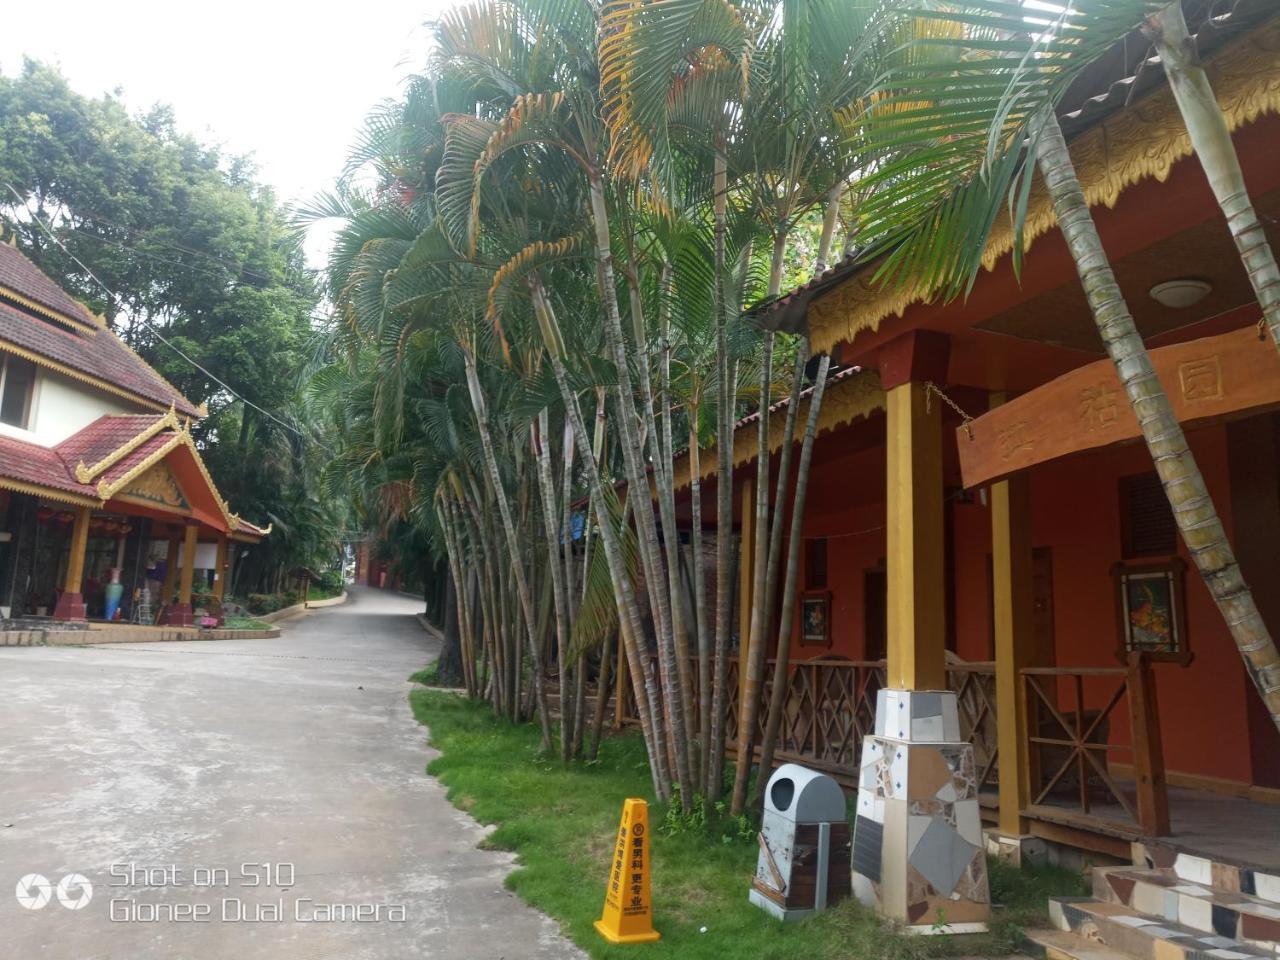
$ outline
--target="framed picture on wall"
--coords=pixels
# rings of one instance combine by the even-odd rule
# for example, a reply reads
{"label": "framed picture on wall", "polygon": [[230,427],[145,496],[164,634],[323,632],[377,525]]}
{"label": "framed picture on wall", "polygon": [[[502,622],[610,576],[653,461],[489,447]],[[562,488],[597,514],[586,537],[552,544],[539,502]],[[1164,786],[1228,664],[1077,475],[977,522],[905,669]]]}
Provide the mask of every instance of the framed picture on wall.
{"label": "framed picture on wall", "polygon": [[1115,586],[1120,646],[1116,654],[1123,663],[1131,652],[1146,652],[1155,660],[1189,664],[1192,658],[1186,631],[1185,600],[1185,563],[1177,557],[1157,562],[1124,562],[1115,564],[1111,570]]}
{"label": "framed picture on wall", "polygon": [[801,601],[800,646],[818,646],[827,648],[831,646],[830,611],[830,592],[825,590],[804,592]]}

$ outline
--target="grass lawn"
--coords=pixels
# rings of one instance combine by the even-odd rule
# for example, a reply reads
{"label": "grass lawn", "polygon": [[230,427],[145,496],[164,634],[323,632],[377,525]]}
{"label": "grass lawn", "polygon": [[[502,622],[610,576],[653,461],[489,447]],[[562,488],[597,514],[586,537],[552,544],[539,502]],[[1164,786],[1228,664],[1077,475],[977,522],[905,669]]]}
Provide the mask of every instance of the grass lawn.
{"label": "grass lawn", "polygon": [[[416,718],[430,728],[431,743],[444,754],[427,768],[446,785],[451,801],[481,821],[498,825],[486,844],[518,854],[520,864],[507,885],[528,902],[560,921],[567,935],[596,958],[634,957],[698,960],[730,956],[768,960],[845,960],[987,955],[1002,956],[1016,950],[1024,927],[1046,924],[1046,897],[1085,892],[1079,876],[1048,867],[1020,870],[1001,862],[991,862],[992,893],[996,906],[991,934],[947,937],[910,937],[890,931],[874,914],[851,899],[807,921],[784,925],[748,903],[747,893],[758,855],[753,826],[724,818],[709,824],[682,824],[654,803],[643,744],[637,733],[606,739],[597,764],[566,767],[557,759],[539,756],[536,725],[515,726],[495,719],[487,706],[444,691],[416,690],[410,696]],[[609,863],[623,800],[633,795],[650,801],[654,922],[663,940],[648,946],[610,946],[591,926],[600,915]]]}
{"label": "grass lawn", "polygon": [[240,630],[267,630],[273,627],[269,622],[251,617],[228,616],[224,618],[223,629]]}

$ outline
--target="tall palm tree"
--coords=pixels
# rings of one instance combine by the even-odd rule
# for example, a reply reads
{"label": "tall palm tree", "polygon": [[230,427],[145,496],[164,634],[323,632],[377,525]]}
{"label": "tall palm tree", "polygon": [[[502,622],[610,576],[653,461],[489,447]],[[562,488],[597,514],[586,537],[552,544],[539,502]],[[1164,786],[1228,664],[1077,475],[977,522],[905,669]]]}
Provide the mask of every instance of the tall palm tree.
{"label": "tall palm tree", "polygon": [[988,236],[1007,200],[1015,233],[1014,263],[1021,264],[1022,234],[1032,183],[1032,164],[1038,170],[1075,263],[1097,328],[1136,416],[1189,553],[1225,621],[1258,692],[1280,728],[1280,657],[1240,570],[1207,488],[1132,318],[1104,251],[1054,109],[1066,86],[1133,21],[1135,8],[1151,7],[1140,0],[1100,0],[1090,4],[1070,4],[1054,17],[1015,4],[982,2],[941,7],[932,16],[946,27],[918,63],[890,75],[872,119],[877,170],[867,178],[877,189],[862,208],[873,251],[886,254],[880,275],[915,284],[918,291],[954,295],[967,288],[979,269]]}

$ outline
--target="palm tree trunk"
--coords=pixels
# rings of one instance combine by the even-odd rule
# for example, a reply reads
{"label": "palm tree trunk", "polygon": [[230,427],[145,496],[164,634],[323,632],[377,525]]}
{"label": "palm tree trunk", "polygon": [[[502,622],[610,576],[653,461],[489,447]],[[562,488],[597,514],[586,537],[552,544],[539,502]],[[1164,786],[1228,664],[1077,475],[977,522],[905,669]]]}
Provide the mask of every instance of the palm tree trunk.
{"label": "palm tree trunk", "polygon": [[534,306],[552,365],[552,369],[572,428],[587,479],[594,509],[599,519],[600,537],[615,592],[620,624],[627,624],[622,634],[655,789],[655,795],[664,802],[670,795],[670,782],[665,761],[661,708],[652,668],[639,648],[639,637],[643,636],[640,614],[633,587],[609,513],[605,508],[605,492],[601,481],[597,457],[585,427],[577,400],[569,385],[561,355],[563,348],[553,310],[539,277],[531,273],[528,282]]}
{"label": "palm tree trunk", "polygon": [[[678,539],[671,465],[663,435],[657,428],[655,406],[649,371],[646,329],[638,281],[633,262],[626,271],[636,346],[641,362],[637,365],[641,384],[646,437],[663,535],[662,539],[671,627],[674,644],[677,686],[685,728],[686,750],[696,736],[693,713],[690,707],[691,685],[689,675],[687,629],[683,610],[678,601],[681,584]],[[664,381],[660,401],[665,405],[666,393]],[[691,798],[693,790],[687,789],[681,795]]]}
{"label": "palm tree trunk", "polygon": [[[588,180],[602,298],[605,306],[604,333],[619,380],[613,394],[618,407],[624,466],[636,521],[641,555],[657,629],[657,643],[665,722],[671,743],[677,781],[684,786],[682,802],[688,806],[690,777],[687,731],[678,680],[678,671],[669,592],[662,589],[662,560],[653,510],[648,500],[648,478],[644,465],[641,444],[636,431],[636,415],[627,354],[618,307],[603,181],[594,170]],[[652,425],[651,403],[646,424]]]}
{"label": "palm tree trunk", "polygon": [[830,359],[826,354],[821,357],[809,407],[798,466],[781,608],[781,617],[769,709],[761,746],[760,772],[757,779],[756,798],[762,797],[771,770],[788,688],[789,656],[800,562],[800,546],[803,534],[804,510],[813,448]]}
{"label": "palm tree trunk", "polygon": [[550,720],[547,708],[540,639],[536,634],[536,623],[532,597],[521,557],[521,551],[506,492],[503,486],[489,429],[486,407],[473,356],[469,350],[464,350],[464,361],[469,391],[477,421],[486,466],[498,506],[517,590],[528,642],[534,697],[541,724],[541,749],[546,752],[551,746]]}
{"label": "palm tree trunk", "polygon": [[689,406],[690,427],[687,457],[690,472],[691,532],[691,568],[694,587],[694,616],[696,628],[698,665],[698,708],[700,753],[699,766],[699,789],[703,796],[707,796],[707,779],[710,768],[711,730],[712,641],[706,614],[706,586],[703,551],[702,504],[700,473],[700,453],[696,419],[697,407],[696,402]]}
{"label": "palm tree trunk", "polygon": [[1248,192],[1227,123],[1196,52],[1194,40],[1189,36],[1180,0],[1148,19],[1143,31],[1155,44],[1194,148],[1221,209],[1246,270],[1274,344],[1280,349],[1280,271]]}
{"label": "palm tree trunk", "polygon": [[1132,318],[1106,256],[1074,168],[1061,128],[1050,110],[1042,118],[1037,161],[1059,223],[1075,261],[1098,329],[1134,411],[1185,543],[1240,652],[1250,676],[1278,728],[1280,724],[1280,656],[1244,580],[1202,476]]}
{"label": "palm tree trunk", "polygon": [[[769,503],[769,409],[771,400],[773,333],[767,330],[764,335],[758,429],[755,538],[752,599],[747,662],[739,666],[747,672],[739,714],[739,733],[731,813],[736,816],[745,810],[748,781],[753,762],[755,739],[767,654],[765,637],[771,617],[780,551],[783,497],[788,479],[791,440],[795,419],[795,403],[802,384],[804,363],[798,358],[793,384],[792,406],[787,413],[787,428],[781,457],[774,518],[771,531]],[[780,291],[787,236],[785,225],[775,229],[767,298],[776,297]]]}
{"label": "palm tree trunk", "polygon": [[593,716],[587,757],[590,762],[597,759],[602,730],[606,713],[610,678],[611,650],[611,642],[607,641],[602,647],[600,665],[597,683],[597,696]]}
{"label": "palm tree trunk", "polygon": [[560,533],[562,526],[557,520],[556,498],[550,458],[549,415],[544,407],[532,425],[536,456],[538,485],[541,493],[544,526],[546,530],[547,562],[554,603],[557,650],[560,672],[560,721],[561,759],[566,762],[570,761],[574,721],[573,709],[575,692],[570,686],[569,653],[569,615],[564,573],[560,552]]}
{"label": "palm tree trunk", "polygon": [[[686,736],[692,748],[698,737],[696,716],[693,708],[693,679],[689,640],[691,624],[685,609],[677,600],[677,595],[684,596],[684,581],[681,572],[681,554],[675,508],[674,458],[670,387],[671,335],[671,303],[672,267],[664,259],[659,280],[659,390],[657,400],[657,412],[661,419],[661,432],[657,433],[659,454],[655,462],[662,464],[662,483],[659,494],[673,610],[673,629],[676,646],[678,672],[686,726]],[[692,780],[688,793],[695,793],[697,780]],[[691,773],[698,774],[690,758]]]}
{"label": "palm tree trunk", "polygon": [[704,793],[709,804],[720,798],[723,778],[727,661],[732,617],[733,503],[733,465],[734,399],[731,379],[724,283],[726,250],[727,164],[722,143],[717,143],[714,162],[713,201],[714,228],[713,305],[717,351],[717,510],[716,623],[711,711],[710,756]]}

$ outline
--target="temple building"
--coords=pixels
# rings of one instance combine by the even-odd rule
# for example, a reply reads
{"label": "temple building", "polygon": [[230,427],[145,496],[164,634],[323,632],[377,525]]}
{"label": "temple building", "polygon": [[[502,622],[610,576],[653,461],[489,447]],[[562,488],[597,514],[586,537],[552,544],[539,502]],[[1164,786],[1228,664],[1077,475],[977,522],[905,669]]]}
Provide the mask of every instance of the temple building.
{"label": "temple building", "polygon": [[184,626],[193,625],[193,607],[219,608],[235,556],[231,545],[259,542],[269,531],[236,516],[221,497],[202,460],[190,428],[204,414],[136,354],[97,317],[58,286],[14,246],[0,242],[0,620],[47,616],[57,620],[116,619]]}

